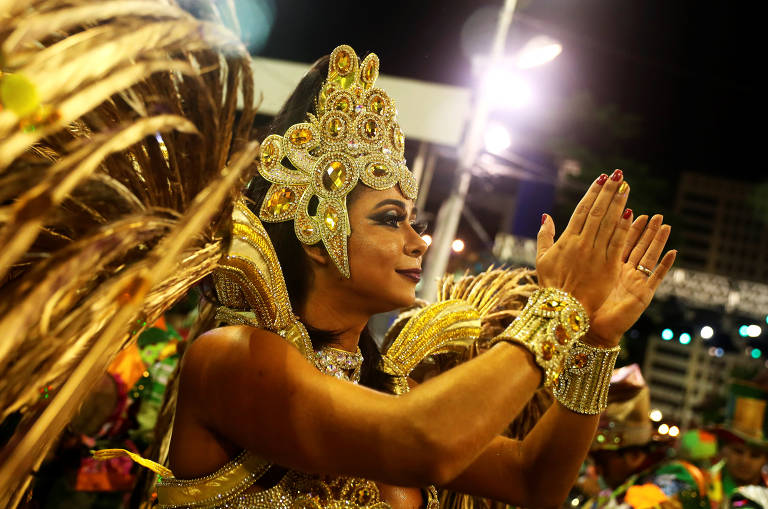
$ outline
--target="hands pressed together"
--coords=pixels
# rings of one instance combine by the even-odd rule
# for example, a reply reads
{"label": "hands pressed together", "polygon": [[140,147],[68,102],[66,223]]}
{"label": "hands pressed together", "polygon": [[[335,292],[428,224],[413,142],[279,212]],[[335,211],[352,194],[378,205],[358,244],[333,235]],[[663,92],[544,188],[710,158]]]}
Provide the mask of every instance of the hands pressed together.
{"label": "hands pressed together", "polygon": [[565,230],[555,242],[555,224],[547,214],[542,217],[542,225],[537,238],[536,268],[541,286],[559,288],[569,293],[580,302],[590,317],[591,325],[585,341],[607,347],[615,346],[624,332],[636,321],[649,304],[656,290],[674,262],[676,251],[668,251],[661,256],[670,233],[670,226],[663,223],[662,215],[640,216],[633,221],[632,209],[625,208],[630,190],[621,170],[615,170],[610,177],[603,174],[595,180],[577,206]]}

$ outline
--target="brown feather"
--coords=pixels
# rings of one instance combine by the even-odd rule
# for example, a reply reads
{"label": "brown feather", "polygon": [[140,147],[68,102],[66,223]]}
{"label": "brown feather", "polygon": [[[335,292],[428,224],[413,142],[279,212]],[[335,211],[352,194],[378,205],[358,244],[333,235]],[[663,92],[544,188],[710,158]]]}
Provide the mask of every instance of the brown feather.
{"label": "brown feather", "polygon": [[[248,53],[236,37],[214,23],[197,21],[170,1],[78,0],[68,3],[40,0],[0,1],[7,15],[0,19],[0,47],[5,57],[3,72],[21,72],[36,84],[43,105],[61,116],[28,132],[19,129],[19,120],[11,110],[0,110],[0,326],[4,327],[4,340],[0,344],[0,415],[21,411],[23,423],[0,452],[0,506],[15,506],[29,484],[31,469],[36,468],[113,356],[138,335],[137,321],[151,323],[215,267],[224,250],[222,240],[235,196],[252,172],[259,145],[251,141],[254,112],[253,77]],[[38,387],[53,385],[53,398],[40,401]],[[239,117],[236,113],[238,93],[246,103]],[[167,421],[171,397],[163,415]]]}

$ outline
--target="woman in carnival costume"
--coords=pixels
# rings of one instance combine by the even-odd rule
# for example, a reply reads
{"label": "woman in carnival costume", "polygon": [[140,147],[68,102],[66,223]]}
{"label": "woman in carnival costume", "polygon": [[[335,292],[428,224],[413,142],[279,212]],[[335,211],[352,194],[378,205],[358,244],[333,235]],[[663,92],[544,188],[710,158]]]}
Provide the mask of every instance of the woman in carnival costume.
{"label": "woman in carnival costume", "polygon": [[[5,251],[0,258],[4,287],[4,311],[13,312],[11,340],[0,351],[6,393],[4,411],[25,409],[29,419],[3,452],[11,460],[0,469],[0,485],[8,500],[19,500],[28,473],[104,365],[131,337],[136,320],[150,323],[191,286],[210,273],[216,288],[215,328],[197,338],[186,350],[179,378],[168,467],[132,456],[162,475],[156,491],[162,507],[437,507],[435,486],[524,506],[557,505],[566,496],[591,442],[605,398],[621,334],[641,315],[674,260],[675,252],[662,253],[669,231],[659,216],[634,218],[626,205],[629,189],[620,170],[596,178],[556,242],[554,221],[545,214],[538,237],[537,288],[527,288],[522,309],[503,308],[522,279],[521,273],[498,270],[444,285],[435,303],[406,312],[385,353],[378,353],[365,326],[371,314],[413,306],[425,247],[413,207],[418,187],[404,161],[404,141],[392,99],[375,85],[380,63],[373,53],[360,60],[350,46],[340,46],[309,70],[259,146],[252,142],[253,97],[246,51],[213,25],[196,21],[167,3],[119,1],[59,8],[41,1],[13,8],[10,21],[2,20],[4,85],[16,93],[4,95],[2,176],[16,186],[3,197]],[[485,336],[484,353],[418,385],[408,376],[427,355],[465,350]],[[541,386],[551,390],[555,401],[522,441],[499,436]],[[82,76],[84,66],[53,70],[51,58],[92,57],[103,43],[104,36],[123,52]],[[5,376],[14,373],[33,383],[60,382],[59,391],[46,405],[30,405],[30,391]],[[257,172],[243,193],[236,193],[253,162]],[[53,299],[41,315],[30,312],[41,298]],[[234,114],[239,87],[246,107],[239,117]],[[95,453],[102,459],[124,453],[110,449]]]}

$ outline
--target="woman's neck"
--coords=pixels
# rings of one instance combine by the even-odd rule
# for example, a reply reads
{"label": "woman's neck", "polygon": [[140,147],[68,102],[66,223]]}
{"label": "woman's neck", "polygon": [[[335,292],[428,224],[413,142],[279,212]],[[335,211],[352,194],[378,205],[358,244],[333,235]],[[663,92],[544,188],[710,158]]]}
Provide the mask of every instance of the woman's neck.
{"label": "woman's neck", "polygon": [[323,292],[310,290],[300,315],[304,323],[314,328],[329,331],[337,331],[338,333],[332,346],[350,352],[356,352],[361,334],[367,323],[370,316],[357,310],[352,306],[345,303],[343,298]]}

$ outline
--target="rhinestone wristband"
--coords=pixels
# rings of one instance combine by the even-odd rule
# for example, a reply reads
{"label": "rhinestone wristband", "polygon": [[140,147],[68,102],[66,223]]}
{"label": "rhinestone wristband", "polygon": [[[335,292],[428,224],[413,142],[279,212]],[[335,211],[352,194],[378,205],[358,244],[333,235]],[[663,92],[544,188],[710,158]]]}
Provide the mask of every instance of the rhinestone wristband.
{"label": "rhinestone wristband", "polygon": [[556,399],[567,408],[577,413],[589,415],[599,414],[607,407],[607,396],[614,365],[620,350],[618,346],[611,348],[601,348],[578,341],[572,347],[567,356],[564,369],[558,379],[553,392]]}
{"label": "rhinestone wristband", "polygon": [[490,342],[491,345],[501,341],[508,341],[522,345],[534,355],[535,362],[544,371],[543,386],[553,387],[560,373],[571,344],[585,334],[589,327],[589,320],[581,304],[567,293],[556,288],[543,288],[532,293],[518,318]]}

